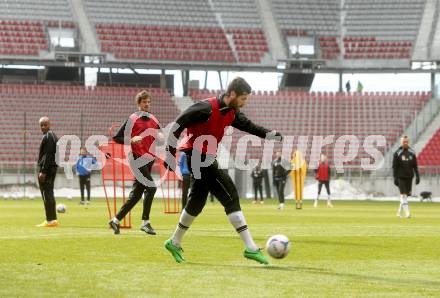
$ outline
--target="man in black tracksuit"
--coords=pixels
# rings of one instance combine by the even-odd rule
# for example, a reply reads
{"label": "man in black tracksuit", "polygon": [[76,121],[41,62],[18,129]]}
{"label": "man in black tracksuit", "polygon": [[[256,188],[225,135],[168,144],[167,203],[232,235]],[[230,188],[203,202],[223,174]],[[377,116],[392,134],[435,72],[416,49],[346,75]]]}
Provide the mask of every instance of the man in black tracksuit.
{"label": "man in black tracksuit", "polygon": [[253,185],[255,197],[253,202],[254,204],[257,203],[258,193],[260,193],[260,204],[263,204],[264,202],[263,197],[263,193],[262,188],[263,188],[262,184],[263,178],[263,173],[259,164],[252,170],[251,175],[251,176],[253,180]]}
{"label": "man in black tracksuit", "polygon": [[281,152],[276,152],[276,157],[273,161],[272,164],[273,178],[273,182],[276,189],[279,201],[279,205],[278,209],[282,210],[283,208],[284,210],[284,205],[285,199],[284,192],[287,176],[289,174],[290,170],[289,171],[290,166],[289,162],[283,160],[281,156]]}
{"label": "man in black tracksuit", "polygon": [[57,165],[55,161],[56,145],[58,140],[56,135],[50,129],[50,122],[48,117],[43,117],[39,120],[40,128],[43,133],[43,137],[40,145],[38,161],[38,176],[39,186],[44,204],[46,216],[46,221],[39,225],[39,227],[54,227],[58,226],[56,211],[56,202],[54,196],[54,182],[57,170]]}
{"label": "man in black tracksuit", "polygon": [[410,213],[408,205],[407,198],[411,194],[412,188],[412,181],[415,174],[416,178],[416,184],[420,184],[420,178],[418,170],[416,155],[413,149],[409,147],[409,140],[407,136],[404,136],[401,140],[401,145],[394,154],[393,159],[393,170],[394,184],[399,188],[401,196],[399,208],[397,214],[398,217],[402,217],[401,211],[404,210],[406,218],[410,218]]}

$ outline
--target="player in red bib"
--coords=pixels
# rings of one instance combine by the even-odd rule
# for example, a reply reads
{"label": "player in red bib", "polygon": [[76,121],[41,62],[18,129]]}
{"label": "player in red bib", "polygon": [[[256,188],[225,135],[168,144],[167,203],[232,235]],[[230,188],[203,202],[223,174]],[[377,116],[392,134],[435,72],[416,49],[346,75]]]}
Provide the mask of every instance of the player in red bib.
{"label": "player in red bib", "polygon": [[[163,134],[159,132],[159,123],[153,114],[150,113],[151,99],[151,94],[144,90],[136,94],[136,100],[139,110],[131,115],[128,120],[124,123],[113,138],[116,143],[123,144],[130,144],[131,148],[132,160],[128,159],[136,179],[133,184],[133,188],[129,195],[129,199],[125,202],[116,215],[109,223],[115,234],[120,234],[119,223],[144,195],[141,230],[150,235],[156,235],[155,231],[151,226],[149,218],[152,203],[156,190],[151,174],[151,169],[154,163],[156,157],[152,149],[152,146],[156,138],[163,139]],[[146,184],[143,179],[152,182]],[[147,131],[151,129],[153,133]],[[139,167],[134,164],[140,164]]]}
{"label": "player in red bib", "polygon": [[329,162],[328,161],[326,155],[322,154],[320,162],[318,163],[318,167],[315,171],[316,173],[316,177],[315,177],[318,181],[318,193],[317,197],[314,202],[314,205],[315,209],[318,205],[318,202],[322,188],[324,184],[327,192],[327,207],[333,207],[332,202],[331,204],[330,181],[330,177],[331,175]]}
{"label": "player in red bib", "polygon": [[[177,139],[186,127],[187,136],[179,148],[187,154],[189,170],[194,178],[194,182],[189,196],[189,200],[181,214],[179,222],[174,233],[170,239],[165,242],[165,247],[173,256],[176,262],[180,263],[185,261],[182,254],[181,242],[184,235],[195,219],[200,214],[206,203],[207,197],[209,192],[213,193],[223,206],[229,221],[236,230],[245,245],[244,257],[251,259],[263,264],[268,264],[268,260],[255,243],[248,229],[245,218],[241,209],[237,190],[230,176],[220,169],[216,160],[217,145],[222,139],[226,127],[231,126],[262,138],[269,138],[281,140],[281,135],[275,131],[268,130],[251,122],[240,110],[246,103],[251,92],[251,87],[243,78],[235,78],[229,85],[225,94],[195,103],[186,110],[176,119],[174,133],[170,135],[167,144],[170,154],[175,156]],[[175,160],[168,161],[169,167],[173,168]]]}

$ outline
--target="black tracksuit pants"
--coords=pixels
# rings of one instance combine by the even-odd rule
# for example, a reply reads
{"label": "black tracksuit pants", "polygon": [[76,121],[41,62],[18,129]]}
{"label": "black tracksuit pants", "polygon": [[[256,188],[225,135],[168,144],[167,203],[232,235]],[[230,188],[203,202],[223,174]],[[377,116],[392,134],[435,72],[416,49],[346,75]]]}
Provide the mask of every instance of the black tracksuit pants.
{"label": "black tracksuit pants", "polygon": [[57,171],[57,167],[53,166],[47,170],[46,177],[44,182],[39,182],[39,186],[42,197],[44,203],[46,218],[47,222],[57,219],[56,208],[56,202],[54,196],[54,183],[56,176]]}
{"label": "black tracksuit pants", "polygon": [[[225,170],[219,169],[216,159],[212,164],[206,167],[202,167],[200,170],[201,174],[199,179],[194,178],[189,197],[189,199],[186,205],[185,209],[187,213],[193,216],[199,215],[206,203],[208,195],[210,192],[217,198],[224,208],[225,212],[227,215],[233,212],[240,211],[241,209],[238,192],[232,180]],[[192,172],[191,162],[191,158],[188,158],[189,168]]]}
{"label": "black tracksuit pants", "polygon": [[190,174],[182,174],[182,210],[183,210],[187,203],[188,193],[190,186],[191,177]]}
{"label": "black tracksuit pants", "polygon": [[89,175],[79,176],[80,189],[81,195],[81,201],[84,201],[84,188],[86,188],[87,194],[87,201],[90,201],[90,173]]}
{"label": "black tracksuit pants", "polygon": [[262,181],[253,181],[253,185],[255,197],[255,201],[257,201],[258,195],[259,192],[260,194],[260,200],[263,201],[263,190]]}
{"label": "black tracksuit pants", "polygon": [[318,195],[320,195],[322,188],[323,184],[325,187],[328,195],[330,195],[330,192],[329,181],[319,181],[318,184]]}
{"label": "black tracksuit pants", "polygon": [[285,179],[275,179],[274,182],[275,187],[278,195],[279,203],[284,203],[285,201],[285,197],[284,192],[286,181]]}
{"label": "black tracksuit pants", "polygon": [[[156,187],[148,187],[143,184],[137,180],[135,180],[132,187],[132,191],[130,192],[128,200],[125,202],[115,217],[119,220],[122,220],[128,213],[136,204],[142,197],[143,193],[145,192],[143,207],[142,220],[149,220],[149,217],[153,199],[157,189]],[[154,161],[139,168],[139,170],[142,174],[147,180],[153,181],[151,174],[151,169]]]}

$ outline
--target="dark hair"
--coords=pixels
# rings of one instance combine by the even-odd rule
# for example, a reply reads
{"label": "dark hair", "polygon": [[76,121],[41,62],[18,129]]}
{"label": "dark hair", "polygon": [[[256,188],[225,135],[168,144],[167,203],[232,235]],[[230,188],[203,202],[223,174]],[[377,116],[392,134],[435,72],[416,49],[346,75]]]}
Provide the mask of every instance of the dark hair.
{"label": "dark hair", "polygon": [[252,92],[252,88],[251,87],[244,79],[240,77],[237,77],[233,79],[228,86],[226,93],[226,95],[231,95],[229,94],[233,91],[235,92],[237,96],[239,96],[246,93],[246,94],[250,94]]}
{"label": "dark hair", "polygon": [[137,95],[136,94],[135,100],[137,104],[139,104],[141,100],[148,98],[151,98],[151,94],[147,91],[145,90],[140,91]]}

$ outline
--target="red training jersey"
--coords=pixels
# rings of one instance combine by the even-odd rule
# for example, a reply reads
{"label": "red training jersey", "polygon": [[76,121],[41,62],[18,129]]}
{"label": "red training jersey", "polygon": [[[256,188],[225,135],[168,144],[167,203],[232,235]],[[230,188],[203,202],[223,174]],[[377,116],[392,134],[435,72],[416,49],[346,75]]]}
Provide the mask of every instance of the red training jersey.
{"label": "red training jersey", "polygon": [[[216,155],[218,145],[221,141],[224,135],[224,130],[226,127],[231,125],[235,118],[235,110],[231,109],[224,114],[221,113],[218,100],[216,97],[207,99],[211,106],[212,110],[211,114],[207,121],[202,123],[198,123],[191,126],[187,128],[187,136],[181,146],[179,146],[179,150],[183,150],[183,151],[196,149],[201,152],[207,154],[212,155]],[[204,142],[195,144],[196,139],[201,136],[209,136],[215,137],[217,143],[214,145],[208,146],[206,141]]]}
{"label": "red training jersey", "polygon": [[[141,117],[139,113],[134,113],[129,117],[132,123],[131,136],[132,139],[135,136],[141,136],[142,140],[140,144],[135,144],[131,143],[131,149],[133,153],[136,158],[141,156],[147,153],[155,157],[154,151],[151,147],[153,143],[156,138],[159,127],[159,123],[155,116],[150,113],[149,112],[147,117]],[[145,131],[149,129],[155,129],[156,131],[153,133],[146,133]]]}
{"label": "red training jersey", "polygon": [[330,177],[329,176],[329,166],[328,162],[323,163],[319,162],[317,171],[316,175],[316,179],[320,181],[329,181]]}

